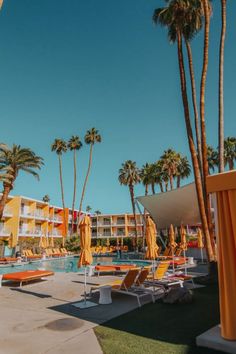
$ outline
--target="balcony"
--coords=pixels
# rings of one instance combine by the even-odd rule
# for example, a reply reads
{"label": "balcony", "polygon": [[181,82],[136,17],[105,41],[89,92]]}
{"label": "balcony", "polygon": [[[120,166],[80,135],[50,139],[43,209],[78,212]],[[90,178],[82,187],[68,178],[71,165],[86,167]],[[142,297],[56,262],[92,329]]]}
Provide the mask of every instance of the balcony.
{"label": "balcony", "polygon": [[63,222],[63,218],[62,217],[58,215],[53,215],[55,216],[52,216],[48,219],[51,221],[55,223],[62,223]]}
{"label": "balcony", "polygon": [[5,206],[4,209],[3,213],[3,217],[12,217],[13,216],[13,212],[12,209],[7,206]]}
{"label": "balcony", "polygon": [[24,218],[28,218],[32,219],[36,216],[35,215],[34,211],[30,211],[23,209],[21,209],[20,214],[20,216]]}
{"label": "balcony", "polygon": [[62,236],[62,232],[59,230],[55,229],[54,228],[50,234],[50,236],[52,236],[61,237]]}
{"label": "balcony", "polygon": [[24,228],[20,228],[19,231],[18,236],[25,236],[34,237],[41,236],[43,235],[43,231],[40,229],[28,230],[30,229]]}
{"label": "balcony", "polygon": [[4,227],[2,228],[0,228],[0,236],[10,236],[11,234],[10,230]]}
{"label": "balcony", "polygon": [[48,215],[47,217],[43,212],[43,211],[40,210],[36,210],[34,214],[34,215],[36,219],[47,220],[48,219]]}

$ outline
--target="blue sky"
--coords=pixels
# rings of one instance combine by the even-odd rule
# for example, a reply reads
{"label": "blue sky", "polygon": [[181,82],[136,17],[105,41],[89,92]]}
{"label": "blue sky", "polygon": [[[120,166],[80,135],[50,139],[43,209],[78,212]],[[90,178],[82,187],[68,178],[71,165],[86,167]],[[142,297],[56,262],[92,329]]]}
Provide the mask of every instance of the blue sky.
{"label": "blue sky", "polygon": [[[13,193],[41,199],[45,193],[50,195],[52,203],[61,205],[60,195],[57,158],[49,149],[55,137],[67,139],[73,134],[83,137],[87,129],[95,126],[100,132],[104,141],[95,147],[93,165],[85,199],[84,206],[91,205],[94,210],[99,209],[103,212],[126,212],[131,210],[128,189],[119,185],[117,178],[121,163],[128,159],[135,160],[139,166],[157,160],[165,149],[170,147],[189,156],[185,130],[181,100],[176,47],[168,43],[165,28],[155,28],[151,20],[154,8],[164,5],[164,1],[125,0],[117,2],[106,0],[39,0],[5,0],[0,16],[0,111],[1,123],[0,140],[9,144],[15,143],[31,148],[45,159],[45,166],[40,175],[40,183],[31,177],[21,174],[18,179]],[[236,1],[228,1],[228,27],[225,58],[225,127],[226,135],[236,135],[235,103],[236,81],[236,50],[235,46],[236,30],[235,21]],[[218,51],[220,24],[219,2],[215,2],[214,12],[212,20],[209,70],[207,84],[206,107],[207,135],[209,144],[217,146],[217,114]],[[66,205],[71,206],[73,182],[71,153],[67,153],[63,158]],[[82,183],[86,171],[89,149],[85,145],[78,155],[78,206]],[[202,34],[193,41],[194,64],[196,69],[197,82],[200,75],[202,59]],[[144,191],[142,186],[137,186],[136,195],[142,195]]]}

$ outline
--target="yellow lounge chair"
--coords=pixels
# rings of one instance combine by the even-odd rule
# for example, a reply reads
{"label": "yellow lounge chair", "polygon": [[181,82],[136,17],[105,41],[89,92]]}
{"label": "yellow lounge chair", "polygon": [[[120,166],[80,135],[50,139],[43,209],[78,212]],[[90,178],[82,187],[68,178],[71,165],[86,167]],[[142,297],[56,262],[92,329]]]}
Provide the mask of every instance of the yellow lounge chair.
{"label": "yellow lounge chair", "polygon": [[170,265],[170,261],[163,261],[161,262],[160,262],[154,274],[151,274],[147,276],[148,280],[147,284],[149,285],[160,286],[158,287],[162,286],[165,288],[171,286],[178,285],[182,287],[183,285],[183,281],[180,279],[176,278],[172,276],[166,276],[166,272],[167,272]]}
{"label": "yellow lounge chair", "polygon": [[107,286],[111,286],[111,291],[114,292],[122,294],[129,295],[136,297],[139,307],[141,307],[141,305],[140,298],[148,295],[151,296],[153,302],[155,302],[155,300],[153,294],[149,291],[148,291],[144,288],[137,288],[135,285],[136,278],[138,277],[140,270],[139,268],[134,268],[129,270],[123,279],[114,281],[110,283],[102,284],[95,286],[91,287],[90,291],[90,295],[92,295],[92,292],[98,290],[102,287],[106,285]]}

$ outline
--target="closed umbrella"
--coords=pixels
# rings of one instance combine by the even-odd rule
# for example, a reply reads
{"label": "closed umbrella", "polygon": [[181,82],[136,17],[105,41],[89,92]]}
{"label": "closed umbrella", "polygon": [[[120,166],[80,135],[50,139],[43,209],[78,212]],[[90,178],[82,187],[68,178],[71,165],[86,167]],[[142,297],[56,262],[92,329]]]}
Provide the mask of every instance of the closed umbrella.
{"label": "closed umbrella", "polygon": [[153,276],[154,278],[155,267],[155,263],[154,265],[155,260],[158,256],[158,250],[159,248],[156,242],[156,234],[157,234],[156,230],[156,226],[152,219],[151,219],[149,215],[146,220],[146,235],[145,233],[146,238],[147,250],[145,254],[145,258],[147,259],[151,259],[152,261],[152,266]]}
{"label": "closed umbrella", "polygon": [[146,223],[146,237],[147,250],[144,258],[154,260],[158,257],[158,250],[159,248],[156,242],[156,228],[155,224],[152,219],[148,216]]}
{"label": "closed umbrella", "polygon": [[74,306],[81,308],[86,308],[94,306],[98,305],[97,304],[90,302],[87,301],[86,284],[87,266],[91,264],[92,264],[93,260],[91,250],[91,226],[90,217],[86,214],[84,218],[79,224],[80,236],[81,252],[80,257],[78,263],[78,268],[84,266],[84,301],[76,304]]}
{"label": "closed umbrella", "polygon": [[202,262],[203,264],[203,247],[204,249],[203,237],[202,232],[200,228],[198,228],[197,233],[198,244],[198,248],[200,248],[201,252],[201,256]]}
{"label": "closed umbrella", "polygon": [[42,235],[40,236],[39,247],[42,248],[43,248],[43,239]]}
{"label": "closed umbrella", "polygon": [[[174,253],[175,247],[176,249],[177,243],[175,241],[175,234],[173,225],[171,223],[169,231],[169,245],[171,249],[172,254],[172,258],[174,258]],[[173,272],[175,270],[174,267],[174,259],[172,261],[173,268]]]}
{"label": "closed umbrella", "polygon": [[54,248],[54,238],[52,235],[50,238],[50,247]]}
{"label": "closed umbrella", "polygon": [[[181,225],[180,233],[181,239],[180,247],[183,251],[184,255],[184,258],[186,258],[187,245],[186,236],[186,231],[183,225]],[[187,269],[185,265],[185,274],[187,274]],[[185,262],[186,264],[186,259]]]}

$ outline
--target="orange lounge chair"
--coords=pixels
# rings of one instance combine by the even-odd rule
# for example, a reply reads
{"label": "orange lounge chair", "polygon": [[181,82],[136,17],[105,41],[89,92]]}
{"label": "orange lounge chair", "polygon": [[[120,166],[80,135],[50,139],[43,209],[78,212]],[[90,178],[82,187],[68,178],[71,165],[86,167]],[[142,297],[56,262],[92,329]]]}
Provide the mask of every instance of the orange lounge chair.
{"label": "orange lounge chair", "polygon": [[7,263],[17,262],[18,259],[14,257],[2,257],[4,258],[0,258],[0,263],[6,264]]}
{"label": "orange lounge chair", "polygon": [[54,275],[54,272],[50,271],[30,270],[27,271],[4,274],[2,280],[7,281],[15,282],[19,282],[21,287],[23,282],[27,282],[35,280],[39,280],[45,277],[49,276]]}
{"label": "orange lounge chair", "polygon": [[129,270],[130,269],[134,268],[136,266],[133,264],[124,264],[120,265],[99,265],[95,266],[95,272],[99,273],[97,274],[99,275],[104,272],[104,273],[119,272],[125,272]]}
{"label": "orange lounge chair", "polygon": [[135,296],[138,302],[139,307],[141,307],[140,298],[148,295],[151,296],[153,302],[155,302],[155,300],[153,295],[154,294],[149,291],[148,292],[145,288],[137,287],[135,286],[135,282],[139,274],[140,270],[139,268],[134,268],[129,270],[123,279],[114,281],[114,282],[109,283],[91,287],[90,291],[90,295],[92,295],[92,292],[98,290],[102,287],[106,285],[107,286],[111,286],[111,291],[114,292],[127,295]]}

